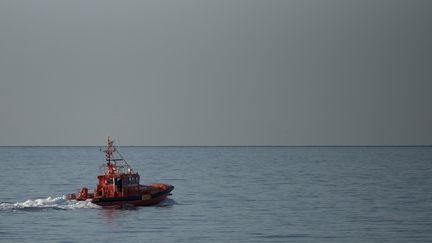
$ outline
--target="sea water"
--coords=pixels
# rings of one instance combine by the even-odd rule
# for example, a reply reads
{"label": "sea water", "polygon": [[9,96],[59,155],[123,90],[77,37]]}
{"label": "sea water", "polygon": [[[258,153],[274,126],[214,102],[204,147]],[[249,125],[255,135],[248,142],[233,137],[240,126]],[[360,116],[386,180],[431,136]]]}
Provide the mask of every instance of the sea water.
{"label": "sea water", "polygon": [[121,147],[122,153],[133,168],[141,174],[141,183],[168,183],[175,186],[172,196],[157,206],[119,209],[105,209],[88,202],[66,201],[64,195],[75,191],[84,186],[91,188],[95,187],[97,174],[104,157],[97,147],[0,147],[0,242],[7,242],[432,242],[432,147]]}

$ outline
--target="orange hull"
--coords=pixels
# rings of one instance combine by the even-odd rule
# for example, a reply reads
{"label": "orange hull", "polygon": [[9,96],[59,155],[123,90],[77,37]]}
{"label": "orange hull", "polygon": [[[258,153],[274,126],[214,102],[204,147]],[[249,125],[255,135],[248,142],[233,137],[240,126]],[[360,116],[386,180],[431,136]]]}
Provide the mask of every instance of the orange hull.
{"label": "orange hull", "polygon": [[102,197],[95,197],[94,194],[87,194],[87,197],[78,196],[75,194],[68,194],[67,197],[68,200],[75,200],[82,201],[86,200],[91,199],[91,202],[97,205],[105,207],[116,206],[150,206],[155,205],[159,203],[170,195],[170,193],[174,188],[174,186],[166,184],[153,184],[149,186],[145,186],[141,185],[141,187],[145,187],[147,189],[139,194],[124,196]]}
{"label": "orange hull", "polygon": [[93,198],[92,203],[105,207],[108,206],[150,206],[155,205],[159,203],[170,195],[170,192],[175,188],[171,185],[162,184],[166,185],[166,189],[152,194],[145,194],[133,196],[120,197],[102,198]]}

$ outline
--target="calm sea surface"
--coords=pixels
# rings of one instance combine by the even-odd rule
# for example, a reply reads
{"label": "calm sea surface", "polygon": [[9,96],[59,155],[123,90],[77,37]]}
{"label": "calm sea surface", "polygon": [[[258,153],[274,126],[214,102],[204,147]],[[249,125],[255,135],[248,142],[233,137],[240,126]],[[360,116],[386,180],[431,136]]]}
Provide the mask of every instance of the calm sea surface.
{"label": "calm sea surface", "polygon": [[173,196],[158,206],[116,210],[100,208],[88,202],[65,201],[62,196],[85,186],[94,188],[99,167],[104,157],[97,147],[0,147],[0,242],[273,242],[432,242],[432,147],[122,147],[121,151],[134,169],[140,173],[142,183],[162,182],[175,185]]}

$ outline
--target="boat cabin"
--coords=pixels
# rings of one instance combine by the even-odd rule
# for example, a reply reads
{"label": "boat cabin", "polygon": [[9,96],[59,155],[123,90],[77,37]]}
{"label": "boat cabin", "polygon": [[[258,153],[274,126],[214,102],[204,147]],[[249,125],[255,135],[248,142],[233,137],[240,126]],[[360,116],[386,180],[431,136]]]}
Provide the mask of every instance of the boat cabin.
{"label": "boat cabin", "polygon": [[104,151],[106,155],[106,164],[102,165],[98,178],[98,184],[94,190],[94,197],[125,197],[140,193],[140,178],[139,174],[133,171],[132,169],[122,157],[118,158],[114,158],[113,153],[116,152],[119,154],[115,147],[113,145],[111,140],[108,140],[108,145]]}

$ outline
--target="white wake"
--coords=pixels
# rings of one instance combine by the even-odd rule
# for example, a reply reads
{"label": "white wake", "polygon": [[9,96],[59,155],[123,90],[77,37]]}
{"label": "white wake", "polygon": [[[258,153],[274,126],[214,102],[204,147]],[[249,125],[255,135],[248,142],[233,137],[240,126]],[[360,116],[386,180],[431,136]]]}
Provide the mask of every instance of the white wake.
{"label": "white wake", "polygon": [[61,209],[65,210],[72,209],[95,208],[100,208],[100,207],[90,202],[90,200],[82,201],[70,200],[66,200],[65,196],[60,197],[49,197],[45,199],[40,199],[28,200],[23,202],[9,203],[0,203],[0,211],[9,210],[29,210],[36,209],[34,210],[43,209],[50,209],[48,208],[57,209]]}

